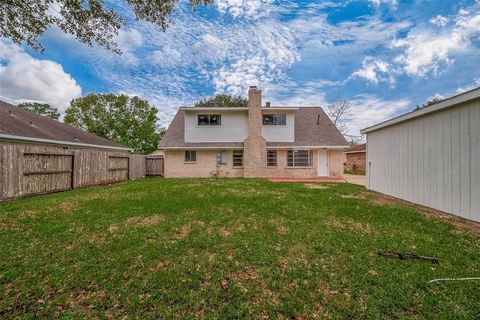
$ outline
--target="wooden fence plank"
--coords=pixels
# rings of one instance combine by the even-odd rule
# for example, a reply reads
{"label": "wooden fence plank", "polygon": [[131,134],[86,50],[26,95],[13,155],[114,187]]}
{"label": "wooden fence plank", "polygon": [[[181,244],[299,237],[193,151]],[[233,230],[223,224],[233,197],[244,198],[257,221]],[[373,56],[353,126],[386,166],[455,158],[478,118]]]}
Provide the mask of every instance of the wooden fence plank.
{"label": "wooden fence plank", "polygon": [[164,166],[164,157],[160,157],[156,156],[158,157],[146,157],[146,176],[163,176]]}
{"label": "wooden fence plank", "polygon": [[0,146],[0,200],[19,197],[34,194],[46,193],[123,181],[151,176],[163,176],[163,157],[155,157],[140,155],[130,155],[121,152],[96,149],[80,149],[72,150],[59,146],[24,144],[1,141]]}

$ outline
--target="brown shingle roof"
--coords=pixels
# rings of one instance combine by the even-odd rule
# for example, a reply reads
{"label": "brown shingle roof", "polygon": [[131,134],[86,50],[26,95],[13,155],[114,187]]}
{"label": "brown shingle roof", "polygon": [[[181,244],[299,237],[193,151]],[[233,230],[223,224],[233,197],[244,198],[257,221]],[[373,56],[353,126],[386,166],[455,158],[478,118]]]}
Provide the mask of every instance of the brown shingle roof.
{"label": "brown shingle roof", "polygon": [[[295,142],[268,142],[267,146],[293,146],[347,146],[348,144],[343,136],[320,107],[300,107],[295,113]],[[224,148],[235,147],[243,148],[243,142],[207,143],[185,143],[184,136],[184,111],[179,110],[175,116],[159,144],[159,148],[192,148],[201,147]]]}
{"label": "brown shingle roof", "polygon": [[74,145],[79,144],[86,144],[99,146],[107,148],[123,148],[128,149],[128,147],[73,127],[69,125],[60,122],[17,107],[6,102],[0,101],[0,134],[22,137],[51,140],[63,142]]}
{"label": "brown shingle roof", "polygon": [[346,146],[348,143],[342,134],[338,130],[326,114],[321,107],[300,107],[295,113],[295,138],[293,143],[277,142],[272,142],[266,144],[269,146]]}
{"label": "brown shingle roof", "polygon": [[344,152],[352,153],[355,152],[365,152],[366,150],[366,145],[365,143],[363,144],[354,145],[350,147],[345,149]]}

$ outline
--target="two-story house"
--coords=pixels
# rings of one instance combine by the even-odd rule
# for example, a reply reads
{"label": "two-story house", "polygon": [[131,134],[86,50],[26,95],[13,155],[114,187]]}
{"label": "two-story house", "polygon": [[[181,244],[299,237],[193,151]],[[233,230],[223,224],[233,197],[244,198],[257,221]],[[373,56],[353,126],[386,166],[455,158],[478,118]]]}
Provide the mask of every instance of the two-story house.
{"label": "two-story house", "polygon": [[202,108],[184,107],[180,108],[159,144],[159,149],[165,151],[164,177],[253,177],[290,178],[343,177],[344,148],[349,145],[343,136],[320,107],[281,107],[261,106],[261,91],[254,87],[249,88],[248,107],[234,107]]}

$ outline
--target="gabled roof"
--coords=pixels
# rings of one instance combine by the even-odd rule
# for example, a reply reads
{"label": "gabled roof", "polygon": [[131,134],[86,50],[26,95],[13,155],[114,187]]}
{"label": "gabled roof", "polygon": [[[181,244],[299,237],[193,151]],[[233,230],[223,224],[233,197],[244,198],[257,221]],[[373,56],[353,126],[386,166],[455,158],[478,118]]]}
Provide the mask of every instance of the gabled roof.
{"label": "gabled roof", "polygon": [[350,147],[345,149],[344,152],[347,153],[351,153],[366,152],[366,143],[364,143],[362,144],[353,145]]}
{"label": "gabled roof", "polygon": [[[339,146],[348,146],[348,143],[329,118],[321,107],[295,107],[295,138],[294,142],[267,142],[267,147],[309,147],[316,146],[320,147]],[[170,148],[243,148],[243,142],[208,143],[186,143],[184,134],[185,132],[185,121],[184,110],[180,109],[175,116],[159,144],[159,149]],[[262,108],[263,111],[268,108]],[[276,111],[281,108],[275,108]]]}
{"label": "gabled roof", "polygon": [[15,106],[0,100],[0,139],[37,142],[40,143],[48,143],[64,145],[82,146],[124,150],[131,150],[128,147],[73,127],[55,120],[37,114]]}
{"label": "gabled roof", "polygon": [[336,146],[348,146],[348,143],[344,137],[339,131],[321,107],[299,107],[298,111],[295,112],[295,137],[294,142],[273,142],[267,143],[267,146],[290,146],[294,147],[305,146],[317,146],[321,147]]}

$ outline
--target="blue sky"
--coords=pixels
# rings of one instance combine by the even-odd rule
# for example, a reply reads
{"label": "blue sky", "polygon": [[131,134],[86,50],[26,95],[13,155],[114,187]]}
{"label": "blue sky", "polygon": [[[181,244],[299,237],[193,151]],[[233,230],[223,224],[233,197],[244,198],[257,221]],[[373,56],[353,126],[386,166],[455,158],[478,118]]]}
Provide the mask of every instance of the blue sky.
{"label": "blue sky", "polygon": [[159,109],[160,123],[167,126],[180,105],[190,105],[199,99],[219,92],[245,96],[248,86],[257,84],[263,91],[264,101],[271,101],[273,105],[325,105],[341,98],[352,100],[352,111],[347,115],[350,134],[358,134],[359,129],[410,110],[435,95],[446,97],[480,86],[480,0],[439,1],[431,0],[368,0],[332,1],[217,0],[215,4],[192,11],[184,1],[180,1],[171,26],[165,33],[150,23],[135,21],[125,2],[113,1],[108,5],[119,9],[128,22],[127,27],[121,31],[117,39],[123,54],[119,56],[98,47],[89,48],[56,29],[49,29],[40,40],[46,49],[43,55],[23,46],[17,46],[4,39],[0,41],[0,98],[13,102],[35,100],[49,102],[64,111],[70,99],[90,93],[120,92],[139,96],[148,100]]}

